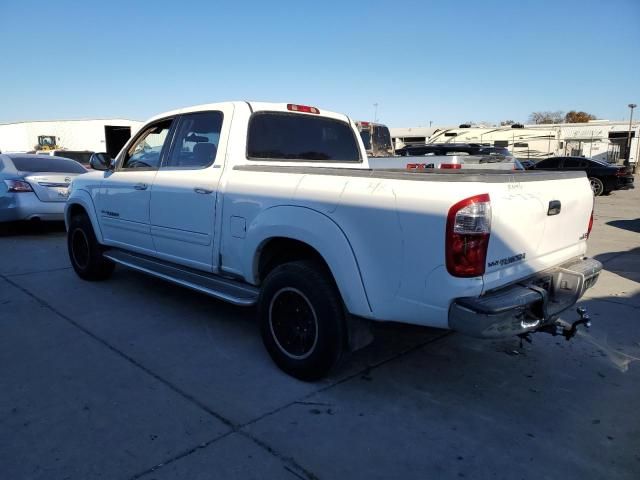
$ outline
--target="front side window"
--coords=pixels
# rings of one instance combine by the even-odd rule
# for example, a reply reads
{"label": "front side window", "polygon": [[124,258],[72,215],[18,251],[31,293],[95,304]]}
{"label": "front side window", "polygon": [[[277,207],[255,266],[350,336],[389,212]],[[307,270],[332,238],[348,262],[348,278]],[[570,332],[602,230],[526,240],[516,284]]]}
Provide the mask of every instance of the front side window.
{"label": "front side window", "polygon": [[167,161],[163,165],[163,167],[176,168],[204,168],[215,162],[223,120],[223,112],[199,112],[184,115],[180,121],[172,150]]}
{"label": "front side window", "polygon": [[126,154],[121,168],[126,170],[135,169],[156,169],[159,167],[161,154],[173,121],[172,119],[159,122],[147,128],[129,149]]}
{"label": "front side window", "polygon": [[247,145],[247,157],[253,159],[258,159],[345,162],[357,162],[361,160],[357,142],[352,128],[345,122],[328,118],[301,114],[292,114],[277,112],[258,112],[252,116],[249,125]]}

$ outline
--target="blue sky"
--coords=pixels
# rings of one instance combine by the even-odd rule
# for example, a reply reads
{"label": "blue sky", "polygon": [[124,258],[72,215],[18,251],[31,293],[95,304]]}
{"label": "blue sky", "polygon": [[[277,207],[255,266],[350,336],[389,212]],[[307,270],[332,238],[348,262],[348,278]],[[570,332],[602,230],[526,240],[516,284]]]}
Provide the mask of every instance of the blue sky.
{"label": "blue sky", "polygon": [[531,111],[581,109],[607,119],[628,119],[628,102],[640,103],[640,0],[422,1],[224,1],[54,1],[4,0],[0,1],[0,121],[117,117],[144,119],[162,111],[199,103],[246,99],[303,103],[346,113],[357,119],[372,119],[377,102],[379,120],[393,126],[443,125],[471,121],[526,120]]}

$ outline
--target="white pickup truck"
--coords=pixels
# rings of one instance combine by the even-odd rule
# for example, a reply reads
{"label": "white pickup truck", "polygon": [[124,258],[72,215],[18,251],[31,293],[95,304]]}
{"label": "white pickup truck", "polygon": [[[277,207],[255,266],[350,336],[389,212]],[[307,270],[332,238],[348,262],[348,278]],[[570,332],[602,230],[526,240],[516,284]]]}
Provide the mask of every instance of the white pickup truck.
{"label": "white pickup truck", "polygon": [[347,116],[307,106],[250,102],[231,102],[204,105],[165,113],[150,120],[113,160],[99,153],[90,160],[95,171],[73,180],[65,213],[70,260],[79,277],[89,280],[106,280],[117,263],[241,306],[257,306],[263,340],[274,361],[289,374],[308,381],[325,375],[347,347],[355,348],[366,320],[403,322],[449,329],[488,339],[556,328],[558,314],[572,306],[597,279],[602,265],[584,257],[592,221],[593,197],[584,172],[558,173],[452,170],[433,171],[370,169],[357,128]]}

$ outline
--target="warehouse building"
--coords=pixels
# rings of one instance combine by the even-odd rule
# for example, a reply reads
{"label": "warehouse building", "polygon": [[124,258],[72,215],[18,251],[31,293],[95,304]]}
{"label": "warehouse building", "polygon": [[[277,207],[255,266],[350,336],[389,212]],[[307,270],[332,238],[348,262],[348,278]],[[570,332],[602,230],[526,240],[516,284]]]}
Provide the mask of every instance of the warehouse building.
{"label": "warehouse building", "polygon": [[121,119],[97,119],[93,120],[79,120],[37,121],[0,124],[0,152],[25,152],[43,150],[85,150],[99,152],[107,152],[114,158],[126,142],[141,126],[143,122]]}

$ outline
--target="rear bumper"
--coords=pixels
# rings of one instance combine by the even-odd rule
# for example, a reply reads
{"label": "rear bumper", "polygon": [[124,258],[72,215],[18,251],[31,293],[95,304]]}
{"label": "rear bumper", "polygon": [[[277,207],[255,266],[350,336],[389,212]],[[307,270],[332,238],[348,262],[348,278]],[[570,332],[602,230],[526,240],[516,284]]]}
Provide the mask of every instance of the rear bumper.
{"label": "rear bumper", "polygon": [[9,221],[14,221],[31,220],[35,219],[51,221],[59,221],[64,220],[64,210],[66,202],[41,202],[33,192],[22,192],[20,193],[8,194],[0,199],[0,222]]}
{"label": "rear bumper", "polygon": [[577,258],[552,269],[540,273],[521,282],[488,293],[480,297],[465,297],[456,299],[452,304],[449,311],[449,325],[451,329],[476,337],[485,338],[498,338],[516,335],[534,331],[541,327],[554,321],[560,313],[573,306],[586,290],[595,284],[603,265],[596,260],[588,258]]}
{"label": "rear bumper", "polygon": [[619,190],[631,189],[635,188],[634,185],[634,178],[633,174],[628,176],[618,178],[617,184],[616,185],[616,189]]}

